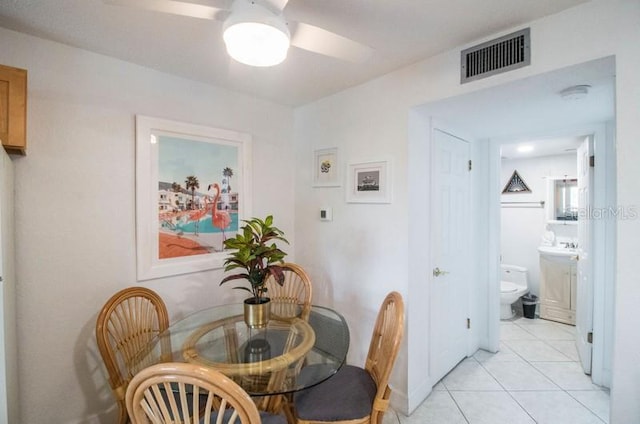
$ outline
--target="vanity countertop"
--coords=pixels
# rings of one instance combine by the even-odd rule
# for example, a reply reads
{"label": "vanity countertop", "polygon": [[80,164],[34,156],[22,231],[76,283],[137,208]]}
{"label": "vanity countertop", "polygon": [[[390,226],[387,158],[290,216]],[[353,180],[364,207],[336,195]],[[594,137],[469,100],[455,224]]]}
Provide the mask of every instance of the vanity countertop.
{"label": "vanity countertop", "polygon": [[571,257],[577,255],[577,250],[574,248],[565,247],[561,246],[538,246],[538,250],[541,255],[549,256],[562,257]]}

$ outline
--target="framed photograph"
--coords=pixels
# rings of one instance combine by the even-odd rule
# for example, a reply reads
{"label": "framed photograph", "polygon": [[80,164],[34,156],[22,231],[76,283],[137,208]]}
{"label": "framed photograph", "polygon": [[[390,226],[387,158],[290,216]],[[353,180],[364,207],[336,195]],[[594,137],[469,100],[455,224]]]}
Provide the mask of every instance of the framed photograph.
{"label": "framed photograph", "polygon": [[390,161],[385,160],[383,161],[374,161],[354,163],[350,163],[348,166],[346,201],[352,203],[391,203],[391,183],[390,179],[391,173],[391,168]]}
{"label": "framed photograph", "polygon": [[340,187],[338,153],[338,148],[328,148],[326,149],[319,149],[314,151],[313,164],[313,187]]}
{"label": "framed photograph", "polygon": [[241,220],[250,218],[251,204],[250,172],[251,166],[251,138],[249,134],[144,116],[136,116],[136,202],[137,280],[145,280],[223,267],[225,257],[223,241],[237,233]]}

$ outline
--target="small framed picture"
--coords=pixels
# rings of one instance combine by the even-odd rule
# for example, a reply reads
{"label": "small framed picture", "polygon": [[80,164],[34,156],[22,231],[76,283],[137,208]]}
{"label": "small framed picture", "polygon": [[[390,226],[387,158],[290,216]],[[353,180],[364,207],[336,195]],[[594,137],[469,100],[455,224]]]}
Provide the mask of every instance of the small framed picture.
{"label": "small framed picture", "polygon": [[346,197],[346,201],[350,203],[391,203],[391,183],[390,179],[391,173],[391,164],[387,159],[382,161],[375,161],[352,163],[348,164],[348,173]]}
{"label": "small framed picture", "polygon": [[314,151],[313,164],[313,187],[340,187],[338,157],[338,148],[327,148],[325,149],[319,149]]}

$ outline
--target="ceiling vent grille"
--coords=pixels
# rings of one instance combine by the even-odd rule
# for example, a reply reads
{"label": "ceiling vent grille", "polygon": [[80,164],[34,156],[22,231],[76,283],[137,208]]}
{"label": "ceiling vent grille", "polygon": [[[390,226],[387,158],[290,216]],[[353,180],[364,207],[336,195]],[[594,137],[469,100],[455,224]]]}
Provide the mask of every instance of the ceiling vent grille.
{"label": "ceiling vent grille", "polygon": [[461,52],[461,83],[465,83],[490,76],[519,68],[530,64],[530,28],[521,30],[467,49]]}

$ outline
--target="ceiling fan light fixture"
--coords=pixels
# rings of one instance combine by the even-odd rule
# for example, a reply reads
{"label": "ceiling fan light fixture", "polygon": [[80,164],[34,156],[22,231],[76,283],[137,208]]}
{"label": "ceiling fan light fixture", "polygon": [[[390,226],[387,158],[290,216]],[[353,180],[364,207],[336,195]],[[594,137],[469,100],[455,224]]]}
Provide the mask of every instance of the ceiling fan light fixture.
{"label": "ceiling fan light fixture", "polygon": [[230,15],[225,22],[223,28],[223,38],[229,55],[237,61],[250,66],[265,67],[277,65],[286,58],[290,44],[290,35],[286,23],[282,17],[257,4],[243,0],[238,0],[234,4]]}

